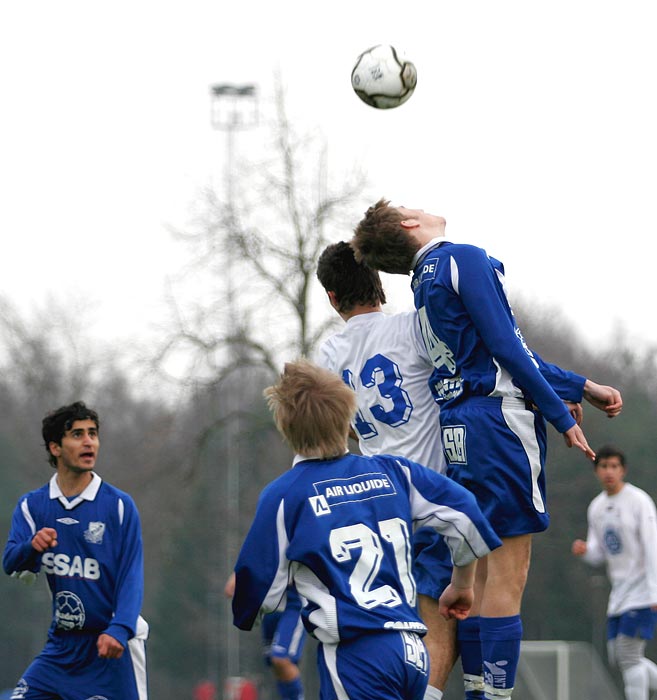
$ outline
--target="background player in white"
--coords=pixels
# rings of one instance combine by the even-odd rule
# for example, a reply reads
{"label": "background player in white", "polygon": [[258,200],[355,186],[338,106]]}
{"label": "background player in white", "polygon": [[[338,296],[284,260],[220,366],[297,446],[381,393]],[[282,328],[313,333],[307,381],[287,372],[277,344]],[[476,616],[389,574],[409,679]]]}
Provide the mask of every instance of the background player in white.
{"label": "background player in white", "polygon": [[[331,305],[345,322],[344,330],[328,338],[319,348],[318,363],[339,375],[356,392],[358,410],[352,422],[353,433],[363,454],[399,454],[444,474],[445,465],[440,436],[439,408],[427,386],[432,366],[424,347],[415,311],[388,315],[381,310],[387,299],[378,272],[356,261],[351,246],[344,241],[328,246],[318,258],[317,276],[326,291]],[[451,578],[451,562],[448,548],[433,528],[421,528],[413,536],[414,550],[413,573],[417,584],[419,612],[428,629],[424,641],[430,656],[430,672],[426,698],[440,700],[456,657],[456,621],[444,619],[439,613],[438,599]]]}
{"label": "background player in white", "polygon": [[52,595],[53,618],[45,647],[24,673],[12,695],[17,700],[78,700],[82,698],[101,697],[107,700],[145,700],[147,696],[145,657],[145,642],[149,627],[140,615],[143,595],[143,554],[140,522],[136,506],[129,495],[105,482],[93,471],[99,451],[99,421],[97,413],[80,401],[53,411],[43,419],[42,434],[50,463],[57,470],[48,484],[21,497],[15,510],[3,558],[4,572],[28,578],[41,571],[45,573]]}
{"label": "background player in white", "polygon": [[618,665],[622,673],[627,700],[648,700],[651,690],[657,689],[657,666],[645,656],[646,640],[653,639],[657,617],[657,512],[653,499],[644,491],[625,481],[627,468],[624,452],[612,446],[604,446],[596,452],[595,473],[604,490],[590,503],[587,513],[588,529],[586,540],[574,540],[571,551],[591,565],[606,565],[611,587],[607,610],[607,632],[609,661]]}
{"label": "background player in white", "polygon": [[595,457],[578,423],[583,398],[613,417],[622,410],[620,392],[544,361],[526,345],[504,292],[504,265],[473,245],[455,244],[445,239],[445,219],[420,210],[392,206],[384,199],[371,206],[356,228],[352,242],[357,257],[376,269],[395,274],[413,274],[411,283],[425,346],[434,366],[429,386],[441,407],[442,440],[448,463],[447,474],[475,493],[479,504],[504,544],[477,567],[477,608],[459,631],[462,663],[472,683],[466,690],[466,698],[510,698],[515,679],[522,635],[521,602],[529,570],[532,534],[546,529],[549,521],[545,498],[546,419],[564,436],[567,444]]}
{"label": "background player in white", "polygon": [[319,640],[320,700],[422,700],[427,686],[427,653],[421,637],[427,630],[416,612],[416,593],[411,568],[410,537],[414,523],[435,527],[443,532],[455,562],[451,583],[441,597],[441,611],[445,616],[465,617],[473,599],[474,560],[500,544],[469,492],[442,475],[401,457],[352,455],[347,450],[349,426],[356,409],[356,395],[338,376],[305,360],[287,364],[278,383],[265,391],[279,431],[297,454],[293,467],[267,486],[261,494],[254,519],[236,563],[236,583],[233,601],[234,622],[240,629],[250,629],[261,616],[285,605],[285,593],[291,582],[307,602],[302,611],[305,628]]}

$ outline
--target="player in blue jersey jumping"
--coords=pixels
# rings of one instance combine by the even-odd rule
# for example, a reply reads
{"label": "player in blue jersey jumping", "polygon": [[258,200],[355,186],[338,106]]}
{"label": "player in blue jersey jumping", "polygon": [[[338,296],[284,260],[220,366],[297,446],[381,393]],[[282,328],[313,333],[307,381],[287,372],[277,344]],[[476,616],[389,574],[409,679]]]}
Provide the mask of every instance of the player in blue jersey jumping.
{"label": "player in blue jersey jumping", "polygon": [[145,648],[149,625],[140,616],[143,594],[143,556],[140,520],[136,506],[130,496],[105,482],[93,471],[99,451],[99,421],[97,413],[80,401],[51,412],[43,419],[42,434],[51,465],[57,470],[48,484],[21,497],[15,510],[3,558],[5,573],[32,580],[40,571],[45,574],[51,591],[53,617],[45,647],[29,666],[18,683],[12,696],[13,700],[81,700],[98,697],[108,700],[147,700]]}
{"label": "player in blue jersey jumping", "polygon": [[277,428],[297,454],[292,468],[263,489],[252,524],[235,565],[236,583],[233,601],[234,624],[247,631],[265,614],[284,607],[287,588],[292,583],[307,602],[301,613],[307,630],[319,640],[320,700],[422,700],[427,686],[428,658],[422,638],[427,629],[416,612],[416,586],[411,571],[411,536],[414,524],[434,527],[443,534],[455,561],[451,582],[440,598],[441,613],[450,617],[465,617],[473,601],[474,561],[501,544],[468,491],[445,477],[403,457],[354,455],[347,452],[349,426],[356,409],[356,396],[340,377],[305,360],[287,364],[279,382],[265,391]]}
{"label": "player in blue jersey jumping", "polygon": [[[440,436],[439,408],[429,389],[428,382],[432,366],[423,344],[415,311],[390,314],[383,313],[386,296],[378,272],[356,261],[352,247],[344,241],[327,246],[318,259],[317,275],[333,307],[345,322],[344,329],[328,338],[319,348],[317,363],[341,376],[356,392],[358,410],[352,421],[352,437],[357,438],[361,454],[399,454],[442,473],[446,468]],[[439,596],[450,581],[452,567],[449,551],[442,538],[433,528],[422,528],[413,533],[413,574],[417,584],[419,613],[428,630],[423,640],[429,652],[430,670],[425,700],[440,700],[456,658],[456,620],[445,620],[439,613]]]}
{"label": "player in blue jersey jumping", "polygon": [[620,392],[545,362],[527,347],[509,306],[504,287],[504,267],[478,246],[451,243],[445,239],[445,219],[417,210],[392,206],[382,199],[370,208],[356,228],[352,242],[357,258],[376,269],[395,274],[413,274],[411,285],[425,346],[434,366],[429,386],[441,407],[442,440],[448,464],[448,475],[471,490],[504,544],[477,566],[477,597],[471,617],[459,626],[460,649],[466,677],[466,698],[510,698],[518,660],[522,631],[520,608],[529,566],[532,534],[546,529],[549,519],[545,502],[544,468],[547,442],[545,419],[564,435],[567,444],[581,449],[589,458],[595,457],[579,425],[582,398],[614,418],[623,408]]}

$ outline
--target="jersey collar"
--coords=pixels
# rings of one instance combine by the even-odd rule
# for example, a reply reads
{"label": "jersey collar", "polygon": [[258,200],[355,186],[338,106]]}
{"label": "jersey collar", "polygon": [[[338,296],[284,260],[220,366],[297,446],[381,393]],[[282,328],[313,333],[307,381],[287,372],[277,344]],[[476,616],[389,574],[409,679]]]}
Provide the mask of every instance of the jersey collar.
{"label": "jersey collar", "polygon": [[443,236],[432,239],[419,250],[417,252],[413,258],[412,263],[413,270],[420,261],[429,251],[447,241]]}
{"label": "jersey collar", "polygon": [[84,500],[90,501],[94,501],[103,480],[94,472],[91,481],[84,491],[70,501],[62,492],[57,482],[57,476],[55,473],[49,482],[49,495],[50,499],[57,499],[66,510],[71,510]]}

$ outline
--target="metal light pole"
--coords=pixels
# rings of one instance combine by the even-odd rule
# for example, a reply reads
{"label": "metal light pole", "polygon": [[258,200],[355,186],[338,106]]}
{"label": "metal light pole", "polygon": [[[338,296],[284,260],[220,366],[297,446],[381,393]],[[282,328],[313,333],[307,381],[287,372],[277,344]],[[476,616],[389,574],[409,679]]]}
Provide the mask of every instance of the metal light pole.
{"label": "metal light pole", "polygon": [[[211,86],[211,124],[214,129],[226,131],[226,157],[224,170],[226,202],[228,211],[227,226],[232,230],[235,225],[233,178],[235,135],[237,131],[256,127],[258,122],[257,89],[255,85],[216,84]],[[241,405],[233,406],[234,415],[227,418],[225,431],[227,448],[226,481],[225,497],[227,504],[226,561],[231,569],[238,554],[239,492],[240,453],[239,448],[240,426],[239,414]],[[224,678],[228,679],[240,675],[239,633],[232,623],[232,611],[229,602],[225,607],[224,623],[225,631],[226,664]],[[225,274],[227,285],[227,304],[232,315],[237,313],[231,256],[229,252]],[[215,647],[209,661],[216,667],[219,649],[219,623],[213,626],[209,647]],[[210,609],[216,609],[222,590],[213,591],[214,586],[210,585]]]}

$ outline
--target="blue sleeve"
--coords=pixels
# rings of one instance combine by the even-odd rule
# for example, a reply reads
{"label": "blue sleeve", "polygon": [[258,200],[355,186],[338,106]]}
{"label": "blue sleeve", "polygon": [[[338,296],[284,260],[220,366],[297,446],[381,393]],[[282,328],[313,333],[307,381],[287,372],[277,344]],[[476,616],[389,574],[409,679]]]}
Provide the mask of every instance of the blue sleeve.
{"label": "blue sleeve", "polygon": [[539,370],[538,364],[528,353],[521,336],[516,330],[503,288],[485,251],[474,246],[461,246],[457,260],[458,268],[458,292],[462,302],[488,351],[510,374],[519,387],[528,392],[546,418],[560,432],[564,432],[576,424],[566,407]]}
{"label": "blue sleeve", "polygon": [[576,403],[580,403],[583,399],[583,388],[587,378],[571,371],[562,369],[556,365],[544,361],[536,352],[532,350],[532,354],[538,364],[540,372],[555,392],[562,400]]}
{"label": "blue sleeve", "polygon": [[141,610],[143,599],[144,578],[143,573],[143,549],[140,520],[137,509],[132,499],[123,494],[121,498],[124,509],[123,520],[121,524],[122,540],[120,559],[117,574],[114,598],[114,615],[108,627],[104,632],[112,636],[125,647],[128,640],[135,635],[137,620]]}
{"label": "blue sleeve", "polygon": [[473,494],[451,479],[428,468],[410,461],[396,457],[398,464],[409,469],[411,514],[417,527],[431,526],[442,534],[451,552],[454,564],[463,565],[487,555],[492,550],[502,545],[501,541],[480,509]]}
{"label": "blue sleeve", "polygon": [[22,497],[14,510],[10,531],[3,555],[3,567],[5,572],[10,575],[15,572],[26,571],[38,572],[40,568],[41,556],[30,544],[35,533],[33,524],[27,519],[29,514],[27,497]]}
{"label": "blue sleeve", "polygon": [[250,630],[262,615],[276,610],[285,604],[288,581],[288,565],[285,549],[280,545],[287,542],[284,520],[284,500],[272,492],[271,485],[261,493],[253,522],[243,544],[235,566],[236,582],[232,605],[234,623],[239,629]]}

